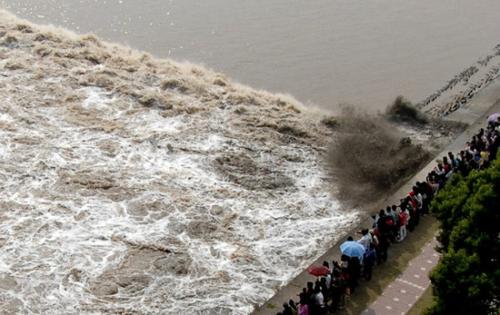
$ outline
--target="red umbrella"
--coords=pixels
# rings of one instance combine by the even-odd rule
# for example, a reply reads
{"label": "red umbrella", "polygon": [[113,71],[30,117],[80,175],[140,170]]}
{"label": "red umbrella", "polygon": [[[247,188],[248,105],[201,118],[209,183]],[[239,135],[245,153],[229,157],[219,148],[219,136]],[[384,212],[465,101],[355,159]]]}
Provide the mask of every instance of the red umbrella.
{"label": "red umbrella", "polygon": [[327,267],[323,266],[311,266],[307,269],[310,274],[318,277],[327,275],[330,271]]}

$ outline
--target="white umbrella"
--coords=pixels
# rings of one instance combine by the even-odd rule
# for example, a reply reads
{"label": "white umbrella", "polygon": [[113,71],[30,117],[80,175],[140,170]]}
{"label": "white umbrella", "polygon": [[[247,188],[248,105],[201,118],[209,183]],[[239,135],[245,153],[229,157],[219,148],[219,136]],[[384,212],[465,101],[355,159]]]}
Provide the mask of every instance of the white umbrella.
{"label": "white umbrella", "polygon": [[497,122],[500,117],[500,112],[498,112],[491,114],[487,119],[488,123],[493,122]]}

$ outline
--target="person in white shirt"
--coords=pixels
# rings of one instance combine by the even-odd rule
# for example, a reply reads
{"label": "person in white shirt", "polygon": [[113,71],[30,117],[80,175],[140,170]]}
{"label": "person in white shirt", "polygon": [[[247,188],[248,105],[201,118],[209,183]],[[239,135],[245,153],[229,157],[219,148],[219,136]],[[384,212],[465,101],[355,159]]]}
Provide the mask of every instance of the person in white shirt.
{"label": "person in white shirt", "polygon": [[368,229],[364,229],[360,232],[363,236],[358,241],[358,243],[364,246],[365,250],[368,250],[372,241],[372,237]]}
{"label": "person in white shirt", "polygon": [[315,293],[315,298],[314,296],[316,306],[317,306],[319,310],[320,310],[324,309],[325,305],[324,304],[324,297],[320,289],[318,288],[316,288]]}

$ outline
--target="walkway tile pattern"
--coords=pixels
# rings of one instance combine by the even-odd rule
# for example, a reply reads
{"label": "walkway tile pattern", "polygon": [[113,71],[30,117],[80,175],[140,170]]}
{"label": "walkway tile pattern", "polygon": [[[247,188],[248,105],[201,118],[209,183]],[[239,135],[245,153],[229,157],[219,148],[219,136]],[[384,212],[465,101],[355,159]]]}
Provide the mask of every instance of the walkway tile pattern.
{"label": "walkway tile pattern", "polygon": [[434,249],[437,245],[437,241],[434,239],[425,245],[420,255],[411,260],[406,270],[393,282],[385,289],[381,296],[362,313],[362,315],[403,315],[407,313],[430,285],[430,281],[428,277],[429,272],[435,267],[439,259],[439,255]]}

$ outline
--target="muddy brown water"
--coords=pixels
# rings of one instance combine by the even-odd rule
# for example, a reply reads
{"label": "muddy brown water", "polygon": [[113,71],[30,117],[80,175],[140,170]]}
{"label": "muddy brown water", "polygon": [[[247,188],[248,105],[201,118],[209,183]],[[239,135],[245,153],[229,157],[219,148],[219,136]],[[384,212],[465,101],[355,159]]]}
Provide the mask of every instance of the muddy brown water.
{"label": "muddy brown water", "polygon": [[398,94],[404,95],[416,102],[431,94],[453,76],[490,51],[500,40],[498,24],[499,0],[470,1],[466,0],[411,0],[407,1],[389,0],[360,1],[330,0],[302,1],[276,0],[214,0],[208,1],[186,0],[150,0],[146,1],[122,0],[0,0],[0,6],[36,23],[52,23],[80,32],[93,32],[106,39],[123,43],[159,56],[201,63],[227,74],[237,81],[259,88],[292,94],[304,103],[312,102],[324,108],[332,108],[335,104],[350,103],[374,110],[382,109]]}
{"label": "muddy brown water", "polygon": [[[0,10],[1,43],[0,104],[0,166],[2,215],[0,221],[0,308],[8,313],[155,313],[246,314],[273,294],[275,289],[292,278],[344,230],[358,221],[358,212],[344,213],[338,201],[330,197],[321,159],[330,131],[315,119],[300,114],[287,99],[235,85],[222,76],[195,66],[155,60],[114,47],[105,47],[92,37],[74,38],[59,32],[52,34],[17,22]],[[201,62],[240,81],[275,91],[285,91],[328,108],[336,103],[351,102],[377,110],[400,92],[412,98],[426,97],[451,76],[489,52],[496,43],[492,29],[496,2],[440,2],[436,8],[429,1],[401,4],[394,1],[358,2],[213,1],[209,2],[179,1],[0,1],[0,5],[34,22],[58,24],[79,32],[93,32],[106,39],[127,44],[159,56]],[[266,183],[265,190],[252,191],[254,182]],[[496,67],[498,55],[489,61],[490,67]]]}

